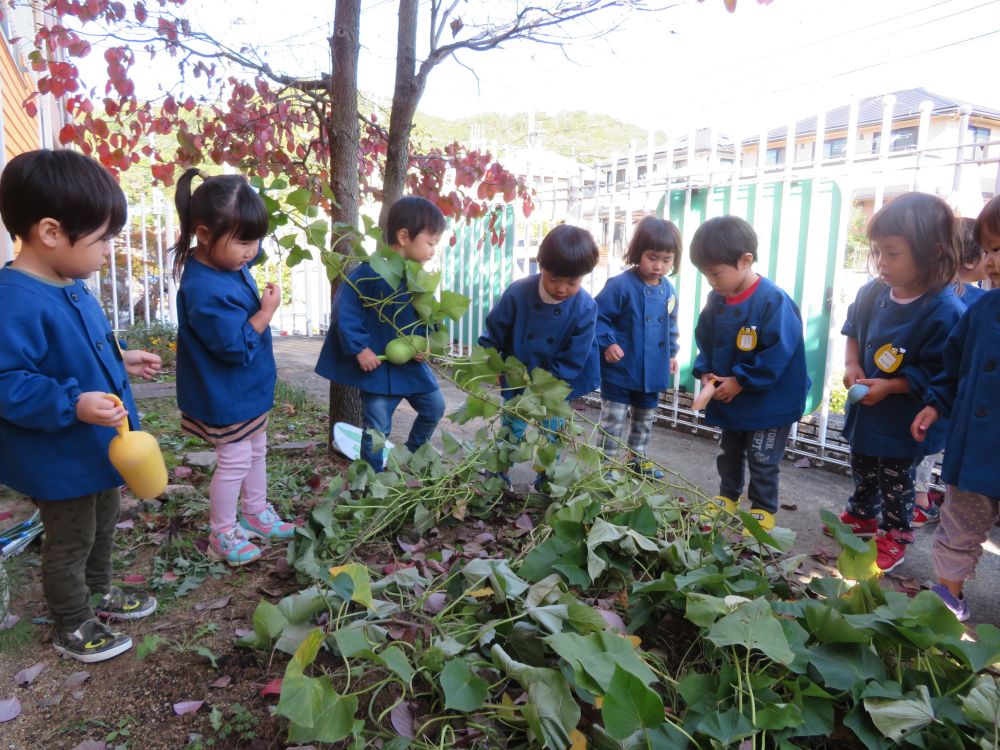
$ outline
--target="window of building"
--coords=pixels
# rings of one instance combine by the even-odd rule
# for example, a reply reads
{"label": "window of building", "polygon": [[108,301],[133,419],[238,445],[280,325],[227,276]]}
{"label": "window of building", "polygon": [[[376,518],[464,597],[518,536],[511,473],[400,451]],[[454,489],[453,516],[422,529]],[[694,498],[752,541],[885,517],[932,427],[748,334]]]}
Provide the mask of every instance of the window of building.
{"label": "window of building", "polygon": [[673,161],[673,169],[681,169],[687,166],[687,159],[681,159]]}
{"label": "window of building", "polygon": [[613,172],[609,171],[605,173],[605,183],[607,187],[611,187],[613,184]]}
{"label": "window of building", "polygon": [[767,149],[766,156],[766,166],[776,166],[785,163],[785,147],[776,147]]}
{"label": "window of building", "polygon": [[[893,129],[891,132],[891,138],[889,148],[890,153],[916,149],[917,144],[917,138],[918,128],[914,126],[903,128]],[[873,134],[872,145],[872,154],[878,154],[881,147],[881,133],[880,131]]]}
{"label": "window of building", "polygon": [[638,180],[642,180],[646,178],[647,174],[647,167],[644,165],[637,166],[637,171],[636,175]]}
{"label": "window of building", "polygon": [[839,159],[844,158],[846,153],[847,140],[846,136],[841,138],[829,139],[824,141],[823,156],[827,159]]}
{"label": "window of building", "polygon": [[[977,144],[984,144],[991,140],[991,129],[983,127],[970,125],[968,129],[972,143]],[[975,147],[974,152],[974,158],[987,158],[988,145],[980,145]]]}
{"label": "window of building", "polygon": [[626,172],[625,168],[617,170],[615,179],[616,183],[624,183],[626,180]]}

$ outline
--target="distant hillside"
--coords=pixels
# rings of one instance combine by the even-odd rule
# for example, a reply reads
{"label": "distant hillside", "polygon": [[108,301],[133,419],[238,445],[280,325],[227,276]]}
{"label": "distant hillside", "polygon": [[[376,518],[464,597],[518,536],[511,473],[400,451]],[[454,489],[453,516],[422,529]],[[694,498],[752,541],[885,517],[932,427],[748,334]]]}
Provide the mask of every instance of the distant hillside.
{"label": "distant hillside", "polygon": [[[536,114],[537,145],[585,164],[610,157],[613,153],[626,154],[631,140],[639,151],[646,149],[647,131],[638,126],[622,122],[608,115],[577,111],[552,114],[541,112]],[[479,141],[500,146],[528,146],[528,113],[511,115],[489,112],[470,118],[451,120],[419,113],[415,116],[414,143],[424,146],[444,145],[456,140],[466,144],[474,135]],[[657,138],[662,145],[666,135],[658,131]]]}

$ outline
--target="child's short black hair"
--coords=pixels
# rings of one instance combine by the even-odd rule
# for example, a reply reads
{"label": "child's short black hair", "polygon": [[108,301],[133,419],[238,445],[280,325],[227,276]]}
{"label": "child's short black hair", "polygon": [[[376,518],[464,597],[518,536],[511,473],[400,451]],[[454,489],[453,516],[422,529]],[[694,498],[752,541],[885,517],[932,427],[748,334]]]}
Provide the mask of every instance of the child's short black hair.
{"label": "child's short black hair", "polygon": [[754,262],[757,261],[758,238],[753,228],[747,221],[735,216],[721,216],[707,220],[696,231],[691,239],[690,250],[690,259],[697,268],[702,269],[716,265],[738,266],[740,258],[747,253],[751,254]]}
{"label": "child's short black hair", "polygon": [[681,247],[682,241],[679,229],[672,222],[652,216],[646,216],[636,225],[626,253],[625,261],[627,266],[638,266],[644,252],[650,251],[659,252],[666,252],[674,254],[674,262],[671,275],[676,274],[678,269],[681,256]]}
{"label": "child's short black hair", "polygon": [[588,275],[599,262],[599,250],[592,236],[587,230],[566,224],[562,224],[551,230],[543,239],[538,249],[537,262],[542,269],[558,277],[576,278]]}
{"label": "child's short black hair", "polygon": [[71,244],[107,224],[107,237],[119,234],[126,221],[127,207],[125,195],[111,173],[94,159],[69,150],[40,149],[20,154],[11,159],[0,176],[0,216],[12,238],[26,238],[31,227],[48,217],[58,222]]}
{"label": "child's short black hair", "polygon": [[980,262],[984,252],[982,247],[975,239],[975,232],[976,220],[971,218],[960,218],[958,224],[959,243],[961,259],[960,260],[961,264],[967,266],[974,266]]}
{"label": "child's short black hair", "polygon": [[[939,196],[918,192],[909,192],[898,195],[881,208],[872,216],[867,228],[867,236],[870,243],[889,237],[901,237],[909,246],[913,262],[920,273],[919,284],[928,291],[937,291],[954,282],[959,267],[959,251],[956,233],[956,217],[950,206]],[[869,264],[873,269],[877,264],[877,254],[873,245],[869,255]]]}
{"label": "child's short black hair", "polygon": [[981,245],[984,231],[988,231],[995,237],[1000,237],[1000,194],[997,194],[987,202],[979,214],[975,222],[973,237],[976,243]]}
{"label": "child's short black hair", "polygon": [[406,229],[410,238],[413,239],[424,230],[436,235],[442,233],[446,227],[445,219],[439,208],[430,201],[422,197],[416,196],[406,196],[398,200],[391,206],[386,221],[387,239],[388,245],[398,245],[398,234],[401,230]]}

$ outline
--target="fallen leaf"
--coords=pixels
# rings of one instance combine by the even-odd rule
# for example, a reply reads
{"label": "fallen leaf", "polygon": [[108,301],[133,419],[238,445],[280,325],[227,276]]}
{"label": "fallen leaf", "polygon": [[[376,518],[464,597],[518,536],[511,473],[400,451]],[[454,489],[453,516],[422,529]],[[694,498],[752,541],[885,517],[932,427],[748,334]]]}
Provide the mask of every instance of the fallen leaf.
{"label": "fallen leaf", "polygon": [[431,614],[436,614],[442,611],[446,602],[446,595],[442,592],[436,592],[429,595],[424,602],[422,610]]}
{"label": "fallen leaf", "polygon": [[236,628],[235,633],[236,637],[240,638],[244,638],[254,633],[253,629],[245,628]]}
{"label": "fallen leaf", "polygon": [[781,509],[791,511],[796,511],[798,507],[797,504],[787,503],[783,503],[779,505]]}
{"label": "fallen leaf", "polygon": [[17,717],[21,712],[21,705],[16,697],[4,700],[0,700],[0,722],[7,722]]}
{"label": "fallen leaf", "polygon": [[812,468],[811,460],[807,457],[802,457],[794,462],[794,466],[797,468]]}
{"label": "fallen leaf", "polygon": [[623,634],[626,632],[626,627],[624,622],[620,616],[615,612],[607,609],[598,608],[597,611],[603,618],[611,631]]}
{"label": "fallen leaf", "polygon": [[426,544],[425,540],[419,539],[414,543],[404,541],[401,537],[397,537],[397,543],[404,552],[411,553],[419,552],[421,550],[425,548]]}
{"label": "fallen leaf", "polygon": [[529,515],[525,513],[517,518],[514,523],[515,528],[525,531],[531,531],[534,527],[533,522]]}
{"label": "fallen leaf", "polygon": [[199,611],[221,609],[225,607],[230,603],[232,597],[231,595],[227,595],[208,602],[200,602],[194,606],[194,610]]}
{"label": "fallen leaf", "polygon": [[495,537],[492,533],[488,532],[484,532],[477,535],[473,538],[473,541],[481,545],[496,541]]}
{"label": "fallen leaf", "polygon": [[89,672],[83,671],[79,671],[71,674],[64,683],[63,687],[68,690],[74,690],[82,686],[90,677]]}
{"label": "fallen leaf", "polygon": [[146,583],[146,576],[139,574],[132,574],[134,575],[129,575],[122,578],[122,582],[129,585],[141,585]]}
{"label": "fallen leaf", "polygon": [[276,598],[279,598],[283,596],[283,592],[281,590],[268,588],[263,586],[259,586],[257,590],[264,595]]}
{"label": "fallen leaf", "polygon": [[174,476],[177,478],[187,478],[192,476],[193,471],[190,467],[186,466],[177,466],[174,470]]}
{"label": "fallen leaf", "polygon": [[39,662],[30,667],[24,669],[15,674],[14,679],[16,685],[21,686],[27,686],[40,674],[45,667],[45,663]]}
{"label": "fallen leaf", "polygon": [[273,679],[263,687],[260,693],[262,697],[269,695],[280,695],[282,686],[283,678],[279,677]]}
{"label": "fallen leaf", "polygon": [[173,704],[173,709],[176,715],[183,715],[197,712],[204,704],[203,699],[198,701],[186,701]]}
{"label": "fallen leaf", "polygon": [[107,745],[104,740],[92,740],[88,739],[83,741],[71,749],[74,750],[107,750]]}
{"label": "fallen leaf", "polygon": [[130,519],[119,522],[114,527],[121,530],[134,528],[134,520]]}
{"label": "fallen leaf", "polygon": [[423,482],[421,480],[414,478],[406,480],[405,484],[406,488],[415,489],[419,488],[423,486]]}
{"label": "fallen leaf", "polygon": [[49,707],[59,705],[63,699],[62,693],[57,693],[50,696],[46,697],[39,700],[39,707]]}
{"label": "fallen leaf", "polygon": [[169,583],[176,582],[180,577],[176,574],[170,571],[168,571],[163,574],[162,579],[164,582]]}
{"label": "fallen leaf", "polygon": [[193,542],[194,546],[202,553],[207,553],[209,543],[208,538],[203,536],[193,538]]}
{"label": "fallen leaf", "polygon": [[399,736],[405,737],[411,739],[415,737],[414,717],[407,702],[403,700],[391,709],[390,714],[390,720],[393,728]]}
{"label": "fallen leaf", "polygon": [[19,615],[8,613],[0,620],[0,630],[8,630],[14,627],[21,619]]}
{"label": "fallen leaf", "polygon": [[210,683],[210,687],[217,688],[223,688],[228,686],[232,681],[232,677],[228,675],[224,675]]}

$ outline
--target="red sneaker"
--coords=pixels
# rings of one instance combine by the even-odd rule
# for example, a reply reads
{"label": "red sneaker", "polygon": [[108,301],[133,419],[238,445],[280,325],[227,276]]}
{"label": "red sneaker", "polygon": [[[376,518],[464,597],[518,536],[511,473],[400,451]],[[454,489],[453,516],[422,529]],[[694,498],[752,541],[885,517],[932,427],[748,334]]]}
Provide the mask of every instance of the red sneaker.
{"label": "red sneaker", "polygon": [[887,532],[880,532],[876,539],[877,558],[876,563],[882,573],[888,573],[904,562],[905,548],[908,543],[912,543],[915,535],[911,532],[904,532],[894,529]]}
{"label": "red sneaker", "polygon": [[[857,517],[845,510],[839,517],[840,521],[849,527],[857,537],[867,539],[876,536],[878,531],[879,521],[877,518],[869,519],[862,519]],[[824,525],[823,532],[829,536],[833,536],[828,527]]]}

